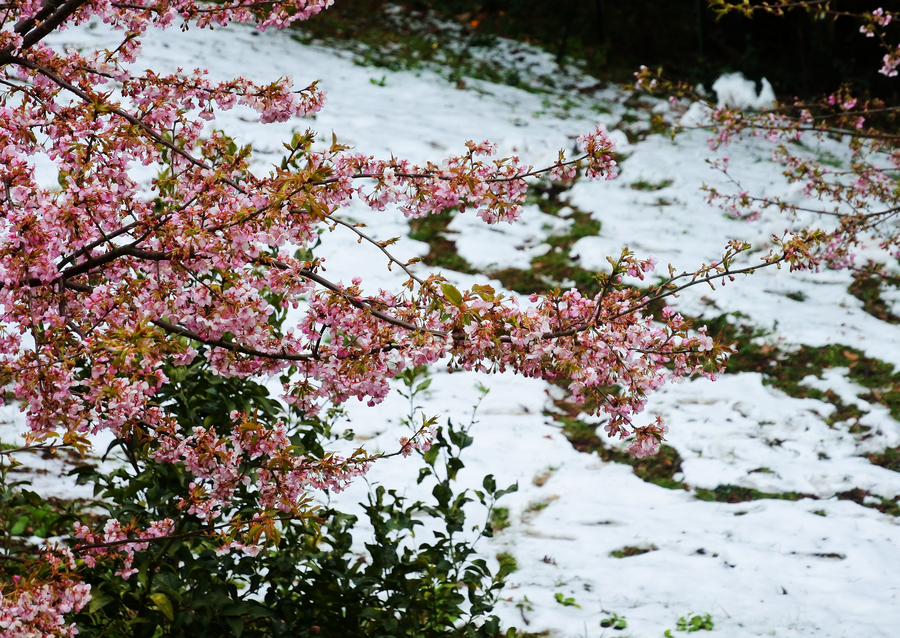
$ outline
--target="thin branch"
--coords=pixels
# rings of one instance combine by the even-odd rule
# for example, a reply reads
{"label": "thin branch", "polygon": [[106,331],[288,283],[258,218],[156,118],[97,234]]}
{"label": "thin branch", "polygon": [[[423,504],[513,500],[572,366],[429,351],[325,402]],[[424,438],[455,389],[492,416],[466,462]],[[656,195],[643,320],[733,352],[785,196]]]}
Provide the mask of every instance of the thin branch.
{"label": "thin branch", "polygon": [[52,444],[43,443],[35,445],[26,446],[10,449],[0,450],[0,455],[6,455],[6,456],[22,452],[35,452],[45,450],[52,450],[64,448],[71,448],[75,446],[68,444]]}
{"label": "thin branch", "polygon": [[[448,336],[445,331],[428,330],[373,308],[373,300],[361,300],[347,295],[341,287],[308,269],[299,269],[298,274],[317,283],[330,290],[341,295],[352,305],[358,308],[366,310],[376,317],[390,324],[412,331],[421,331],[428,332],[436,336]],[[273,259],[262,261],[282,270],[290,270],[290,265]]]}
{"label": "thin branch", "polygon": [[317,355],[306,353],[300,354],[272,353],[217,339],[208,338],[185,328],[160,319],[151,322],[169,334],[176,334],[210,346],[216,347],[247,355],[274,360],[299,361],[305,361],[317,359]]}
{"label": "thin branch", "polygon": [[[787,260],[787,256],[784,255],[774,260],[758,265],[734,270],[725,270],[719,273],[698,279],[694,279],[685,284],[649,298],[637,305],[607,319],[611,321],[644,308],[656,301],[672,296],[683,290],[698,284],[706,283],[710,283],[720,278],[728,277],[741,274],[751,274],[760,269],[782,263]],[[666,287],[677,280],[694,275],[696,274],[685,272],[677,276],[673,277],[660,287]]]}
{"label": "thin branch", "polygon": [[382,243],[375,240],[366,234],[359,230],[358,226],[342,220],[331,215],[327,217],[334,222],[349,229],[358,235],[362,239],[367,241],[378,248],[391,262],[396,264],[411,278],[424,287],[424,281],[418,277],[409,269],[407,265],[401,262],[388,251]]}
{"label": "thin branch", "polygon": [[[214,170],[211,165],[198,159],[183,149],[161,136],[140,119],[118,107],[109,105],[109,112],[116,114],[143,131],[156,143],[166,147],[171,151],[179,155],[195,166],[209,170]],[[38,72],[54,82],[59,86],[73,93],[89,104],[94,102],[91,96],[83,90],[67,81],[49,69],[33,62],[19,57],[10,57],[9,61]],[[241,193],[246,195],[246,190],[228,177],[221,177],[221,180]]]}
{"label": "thin branch", "polygon": [[[490,178],[483,180],[486,184],[501,183],[520,180],[530,177],[538,176],[551,171],[555,168],[576,165],[590,156],[586,154],[578,158],[539,169],[533,169],[511,176]],[[395,177],[410,179],[438,179],[444,181],[451,181],[461,176],[457,175],[442,175],[435,171],[428,171],[420,173],[394,173]],[[353,179],[376,179],[384,176],[379,173],[357,173],[349,177]],[[317,186],[340,182],[342,178],[335,177],[308,183]]]}

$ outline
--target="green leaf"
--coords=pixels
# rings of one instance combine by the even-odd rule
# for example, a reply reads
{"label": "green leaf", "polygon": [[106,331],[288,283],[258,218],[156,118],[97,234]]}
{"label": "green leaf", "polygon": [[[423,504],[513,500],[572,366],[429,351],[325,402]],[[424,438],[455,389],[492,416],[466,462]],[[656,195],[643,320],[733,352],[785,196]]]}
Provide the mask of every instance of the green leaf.
{"label": "green leaf", "polygon": [[239,638],[242,634],[244,627],[244,622],[240,618],[234,617],[226,617],[226,621],[233,632],[234,632],[235,638]]}
{"label": "green leaf", "polygon": [[431,385],[432,381],[433,380],[429,378],[420,383],[415,389],[416,390],[413,391],[417,393],[425,390]]}
{"label": "green leaf", "polygon": [[107,594],[102,593],[92,592],[91,601],[89,605],[89,613],[95,613],[114,600],[115,600],[115,597]]}
{"label": "green leaf", "polygon": [[220,613],[224,616],[231,617],[236,617],[245,616],[251,618],[256,618],[269,617],[273,614],[261,604],[254,602],[243,601],[229,604],[222,608]]}
{"label": "green leaf", "polygon": [[425,461],[429,466],[433,466],[437,459],[440,449],[440,445],[432,445],[430,449],[423,453],[423,457]]}
{"label": "green leaf", "polygon": [[484,301],[493,301],[496,294],[494,288],[488,285],[479,285],[477,284],[472,287],[472,290],[478,294]]}
{"label": "green leaf", "polygon": [[442,283],[441,286],[444,295],[450,303],[457,307],[461,306],[463,300],[462,295],[459,290],[450,284],[446,283]]}
{"label": "green leaf", "polygon": [[28,503],[35,507],[40,507],[43,501],[40,495],[33,491],[29,490],[23,489],[21,493]]}
{"label": "green leaf", "polygon": [[494,498],[498,499],[505,495],[519,491],[518,490],[518,483],[513,483],[515,484],[511,485],[504,490],[500,490],[493,493]]}
{"label": "green leaf", "polygon": [[565,598],[562,592],[557,592],[554,596],[555,600],[560,604],[567,607],[575,607],[580,609],[580,605],[576,604],[575,599],[572,597]]}
{"label": "green leaf", "polygon": [[448,478],[455,481],[458,471],[464,467],[463,462],[457,457],[452,457],[447,460],[446,466],[448,474]]}
{"label": "green leaf", "polygon": [[26,528],[29,520],[27,516],[24,515],[19,517],[13,526],[9,531],[9,535],[15,536],[20,535]]}
{"label": "green leaf", "polygon": [[150,595],[150,598],[158,608],[160,612],[164,614],[169,621],[174,621],[174,610],[171,602],[165,594],[160,592],[157,592]]}

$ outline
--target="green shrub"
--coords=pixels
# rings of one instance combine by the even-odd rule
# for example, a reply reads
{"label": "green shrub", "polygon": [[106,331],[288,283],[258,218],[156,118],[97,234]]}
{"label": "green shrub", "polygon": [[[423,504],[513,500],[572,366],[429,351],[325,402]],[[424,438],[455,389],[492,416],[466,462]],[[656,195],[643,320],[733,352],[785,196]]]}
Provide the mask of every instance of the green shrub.
{"label": "green shrub", "polygon": [[[371,533],[359,534],[357,517],[331,508],[320,509],[303,518],[281,521],[279,542],[254,557],[236,552],[217,554],[219,542],[207,534],[204,522],[178,509],[178,502],[188,494],[191,477],[182,466],[152,461],[152,441],[116,440],[107,452],[118,451],[128,461],[112,473],[102,473],[93,464],[76,467],[72,472],[80,483],[92,485],[102,508],[119,521],[173,519],[176,523],[174,537],[135,553],[136,574],[125,581],[114,573],[122,567],[118,560],[99,561],[95,568],[78,570],[92,588],[93,602],[74,618],[81,637],[277,637],[450,636],[485,637],[501,635],[500,622],[491,612],[508,570],[496,574],[476,555],[471,535],[463,533],[467,521],[464,506],[477,498],[485,508],[481,534],[491,535],[490,518],[495,500],[516,487],[498,491],[492,476],[485,477],[482,490],[458,491],[455,484],[462,451],[473,442],[467,428],[459,428],[448,422],[425,454],[417,482],[432,482],[431,500],[412,502],[393,489],[376,488],[363,508]],[[249,381],[217,377],[200,361],[188,367],[167,369],[171,381],[159,395],[160,402],[186,429],[202,424],[228,430],[231,410],[247,411],[264,423],[287,418],[262,386]],[[17,507],[14,525],[6,531],[8,547],[18,547],[26,557],[26,538],[10,538],[39,528],[58,531],[57,518],[75,519],[70,513],[50,515],[41,498],[17,485],[0,485],[0,502]],[[302,452],[316,457],[324,454],[323,443],[333,436],[328,419],[298,419],[295,414],[292,441]],[[252,515],[253,494],[247,489],[235,495],[235,514]],[[4,562],[0,568],[10,576],[20,563]],[[413,540],[414,529],[427,525],[432,537],[422,532]],[[82,512],[79,518],[88,525],[91,516]]]}

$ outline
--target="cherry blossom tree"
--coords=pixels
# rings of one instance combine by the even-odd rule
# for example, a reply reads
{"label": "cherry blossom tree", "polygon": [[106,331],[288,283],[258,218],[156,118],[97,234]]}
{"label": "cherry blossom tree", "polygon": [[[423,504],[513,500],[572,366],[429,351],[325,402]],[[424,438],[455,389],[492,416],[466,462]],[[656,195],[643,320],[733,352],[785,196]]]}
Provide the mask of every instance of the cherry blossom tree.
{"label": "cherry blossom tree", "polygon": [[[714,104],[686,83],[669,81],[644,67],[636,75],[638,88],[669,97],[678,110],[691,103],[696,104],[688,126],[712,129],[709,148],[717,150],[749,137],[764,138],[774,145],[772,159],[784,167],[783,174],[790,183],[800,185],[808,203],[800,205],[786,197],[756,194],[741,186],[741,176],[729,169],[727,157],[715,160],[712,165],[727,177],[734,188],[706,188],[710,199],[733,217],[755,222],[766,209],[783,213],[786,224],[799,229],[809,225],[802,216],[809,213],[819,217],[817,241],[809,246],[807,266],[849,269],[877,278],[884,273],[884,262],[870,259],[878,251],[882,258],[900,258],[900,192],[897,188],[897,177],[900,166],[897,125],[900,108],[875,97],[862,97],[853,86],[845,84],[831,94],[818,99],[786,101],[758,111],[734,107],[726,103]],[[711,0],[709,6],[720,15],[736,13],[749,18],[762,13],[780,16],[789,11],[807,12],[816,20],[854,20],[859,26],[860,37],[872,38],[883,51],[879,73],[889,78],[896,77],[900,66],[900,45],[889,25],[896,25],[895,14],[880,7],[845,10],[826,0],[799,0],[786,2]],[[851,152],[846,166],[834,166],[803,144],[814,146],[822,140],[839,141]]]}
{"label": "cherry blossom tree", "polygon": [[[250,171],[251,150],[206,125],[221,111],[243,104],[257,111],[261,125],[312,115],[324,107],[325,95],[315,83],[297,89],[289,77],[264,85],[245,78],[215,83],[201,70],[167,75],[135,70],[143,36],[149,29],[222,27],[235,20],[279,29],[324,10],[332,0],[236,1],[208,4],[190,0],[8,0],[0,4],[0,207],[0,376],[24,408],[28,422],[27,448],[90,447],[90,436],[104,430],[148,446],[158,462],[180,463],[195,477],[180,510],[206,523],[205,533],[220,535],[223,551],[259,552],[283,519],[308,515],[310,489],[340,489],[383,456],[360,449],[346,458],[329,454],[316,459],[294,453],[283,424],[262,425],[250,414],[234,412],[225,437],[211,427],[183,431],[153,395],[166,380],[163,364],[190,364],[202,347],[217,374],[244,378],[283,375],[283,400],[307,416],[353,398],[375,405],[388,394],[391,379],[411,367],[442,362],[455,368],[496,372],[510,370],[534,378],[567,380],[573,397],[605,414],[608,434],[634,437],[630,449],[637,455],[653,454],[666,430],[661,418],[647,424],[638,418],[650,393],[672,378],[717,374],[729,350],[667,306],[662,301],[685,287],[722,281],[763,266],[805,267],[817,234],[786,234],[758,264],[737,269],[732,262],[750,246],[732,241],[718,261],[684,273],[671,272],[643,290],[626,282],[648,278],[657,262],[624,249],[597,278],[602,292],[589,299],[574,289],[520,301],[483,284],[460,291],[439,274],[429,274],[338,214],[355,197],[377,211],[393,205],[412,219],[455,207],[476,214],[488,224],[513,223],[520,217],[528,178],[616,177],[615,143],[602,126],[578,138],[579,153],[535,170],[515,157],[497,158],[492,144],[468,142],[461,154],[421,166],[398,158],[378,159],[320,139],[309,129],[286,141],[281,167],[264,176]],[[173,520],[107,521],[101,530],[78,525],[71,548],[47,548],[43,565],[0,585],[0,625],[5,635],[74,635],[64,615],[82,608],[91,597],[77,575],[101,556],[121,559],[121,577],[131,577],[134,552],[173,535]],[[408,278],[400,290],[367,291],[361,278],[337,282],[327,278],[322,262],[304,250],[340,226],[374,247]],[[44,41],[53,31],[98,20],[121,34],[114,51],[58,51]],[[235,515],[229,501],[240,485],[255,486],[255,514],[247,520]],[[431,424],[427,421],[413,437],[398,442],[397,455],[428,445]],[[59,188],[41,187],[37,165],[51,163]],[[301,318],[287,325],[269,318],[288,309]],[[157,174],[149,184],[136,177],[145,166]]]}

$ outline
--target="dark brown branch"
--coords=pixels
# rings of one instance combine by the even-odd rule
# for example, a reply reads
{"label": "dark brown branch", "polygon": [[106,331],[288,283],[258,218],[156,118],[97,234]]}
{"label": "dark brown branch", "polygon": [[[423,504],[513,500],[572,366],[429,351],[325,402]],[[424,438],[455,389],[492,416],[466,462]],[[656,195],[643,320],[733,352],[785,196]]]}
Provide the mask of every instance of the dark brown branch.
{"label": "dark brown branch", "polygon": [[112,262],[122,257],[129,256],[143,260],[156,261],[166,261],[172,258],[172,252],[152,251],[148,251],[137,248],[132,244],[113,249],[99,256],[67,269],[63,271],[58,279],[67,279],[88,273],[95,269]]}
{"label": "dark brown branch", "polygon": [[[45,0],[42,4],[41,8],[32,18],[25,20],[19,20],[14,27],[14,32],[21,35],[26,33],[32,29],[38,23],[46,19],[62,4],[64,0]],[[4,8],[9,8],[13,5],[5,5]]]}
{"label": "dark brown branch", "polygon": [[24,446],[11,449],[0,450],[0,455],[9,455],[22,452],[27,452],[42,451],[75,447],[70,444],[53,444],[41,443],[41,444],[29,446]]}
{"label": "dark brown branch", "polygon": [[275,360],[300,361],[305,361],[316,359],[316,355],[305,353],[301,354],[273,353],[266,352],[218,339],[212,339],[182,327],[163,320],[155,320],[151,323],[169,333],[179,335],[207,345],[251,356]]}
{"label": "dark brown branch", "polygon": [[[66,288],[79,292],[84,292],[89,293],[93,292],[93,287],[88,285],[78,283],[66,280],[62,281]],[[37,278],[30,278],[28,281],[28,286],[33,287],[39,287],[49,285],[54,285],[59,281],[59,277],[51,282],[44,282]]]}
{"label": "dark brown branch", "polygon": [[61,24],[79,9],[88,0],[68,0],[64,3],[51,0],[45,4],[37,14],[31,20],[21,21],[15,25],[15,32],[23,36],[23,41],[19,50],[23,51],[29,48],[58,28]]}
{"label": "dark brown branch", "polygon": [[[425,329],[376,309],[370,301],[357,299],[348,295],[336,284],[307,269],[301,269],[298,274],[317,283],[330,290],[343,296],[349,303],[355,307],[366,310],[376,317],[390,324],[413,331],[425,331]],[[266,260],[266,263],[282,270],[289,270],[291,266],[277,260]],[[436,336],[448,336],[445,331],[427,331]]]}

